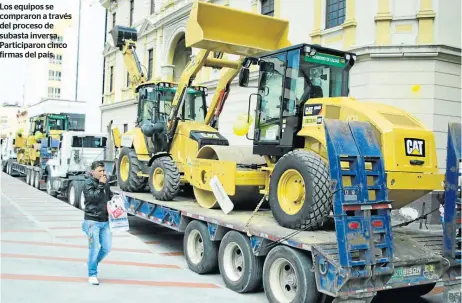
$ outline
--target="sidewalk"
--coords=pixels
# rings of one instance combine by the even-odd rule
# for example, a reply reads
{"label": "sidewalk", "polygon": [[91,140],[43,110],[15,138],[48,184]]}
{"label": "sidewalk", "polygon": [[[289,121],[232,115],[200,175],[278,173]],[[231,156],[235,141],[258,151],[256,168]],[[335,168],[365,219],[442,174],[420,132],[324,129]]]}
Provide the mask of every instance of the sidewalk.
{"label": "sidewalk", "polygon": [[20,180],[2,173],[1,178],[1,299],[1,303],[42,302],[138,302],[142,301],[197,302],[250,302],[254,303],[267,302],[265,295],[261,293],[244,295],[226,289],[216,276],[201,276],[190,271],[182,257],[173,258],[167,254],[160,254],[135,236],[128,233],[113,236],[113,250],[99,268],[100,286],[92,286],[87,281],[87,240],[80,228],[83,216],[82,211],[27,185]]}

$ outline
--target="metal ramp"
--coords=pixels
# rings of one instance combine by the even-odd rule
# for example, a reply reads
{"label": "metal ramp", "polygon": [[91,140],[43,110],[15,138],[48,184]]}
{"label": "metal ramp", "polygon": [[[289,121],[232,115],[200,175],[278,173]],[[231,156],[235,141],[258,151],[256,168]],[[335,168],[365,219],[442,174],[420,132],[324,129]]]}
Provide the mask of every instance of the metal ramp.
{"label": "metal ramp", "polygon": [[453,265],[461,265],[461,196],[461,191],[459,182],[461,166],[461,123],[450,123],[448,127],[447,156],[446,162],[445,191],[444,218],[443,231],[444,229],[444,239],[443,250],[444,256],[448,258]]}
{"label": "metal ramp", "polygon": [[448,128],[447,154],[446,163],[445,187],[444,198],[445,196],[444,211],[443,234],[443,256],[448,260],[449,264],[445,283],[444,302],[460,302],[461,295],[460,288],[461,262],[461,186],[460,182],[461,172],[461,123],[449,123]]}
{"label": "metal ramp", "polygon": [[353,292],[360,284],[362,289],[385,284],[394,272],[393,261],[393,245],[390,214],[391,206],[387,193],[383,160],[380,147],[369,123],[354,121],[346,122],[325,119],[325,126],[326,139],[331,177],[334,183],[334,197],[333,210],[337,240],[337,244],[314,246],[313,252],[318,284],[323,292],[334,296],[346,292]]}

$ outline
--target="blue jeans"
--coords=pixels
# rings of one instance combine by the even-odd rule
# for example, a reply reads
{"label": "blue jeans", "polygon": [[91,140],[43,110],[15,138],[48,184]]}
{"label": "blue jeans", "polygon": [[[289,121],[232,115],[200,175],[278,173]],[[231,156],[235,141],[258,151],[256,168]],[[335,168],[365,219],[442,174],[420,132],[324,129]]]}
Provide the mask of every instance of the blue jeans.
{"label": "blue jeans", "polygon": [[107,256],[111,249],[112,243],[112,236],[109,225],[109,222],[100,222],[89,220],[85,220],[82,224],[82,229],[88,237],[89,250],[88,261],[88,277],[97,276],[98,273],[97,268],[99,263]]}

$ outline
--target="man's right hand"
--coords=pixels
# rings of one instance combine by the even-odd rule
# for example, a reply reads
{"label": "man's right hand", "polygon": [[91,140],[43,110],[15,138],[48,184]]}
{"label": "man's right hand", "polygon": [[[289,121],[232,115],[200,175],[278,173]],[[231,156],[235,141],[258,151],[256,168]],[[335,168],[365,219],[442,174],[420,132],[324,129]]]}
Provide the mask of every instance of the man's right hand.
{"label": "man's right hand", "polygon": [[105,175],[101,176],[101,177],[99,181],[104,184],[106,183],[107,179]]}

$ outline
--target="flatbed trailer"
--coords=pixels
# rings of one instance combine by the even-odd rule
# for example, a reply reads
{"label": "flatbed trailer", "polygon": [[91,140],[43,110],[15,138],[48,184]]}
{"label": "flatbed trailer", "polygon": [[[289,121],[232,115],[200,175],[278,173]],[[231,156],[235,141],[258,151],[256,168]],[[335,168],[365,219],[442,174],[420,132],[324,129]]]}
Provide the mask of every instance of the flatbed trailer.
{"label": "flatbed trailer", "polygon": [[[327,224],[323,230],[309,231],[299,231],[281,227],[273,217],[271,211],[262,209],[255,211],[236,211],[226,214],[221,210],[201,208],[192,198],[178,198],[169,202],[155,200],[150,193],[133,193],[121,191],[117,186],[111,189],[122,196],[129,214],[184,233],[183,246],[185,258],[190,269],[199,274],[213,272],[218,268],[227,287],[238,292],[247,292],[261,289],[262,284],[269,302],[293,302],[308,303],[331,302],[371,302],[375,296],[392,296],[411,300],[429,293],[438,282],[445,285],[444,302],[460,302],[461,257],[460,244],[460,193],[457,200],[457,186],[447,189],[445,195],[445,221],[443,234],[405,228],[392,228],[390,215],[391,205],[387,198],[381,151],[373,137],[370,125],[360,122],[325,121],[325,127],[334,198],[332,224]],[[460,163],[460,123],[458,133],[449,127],[448,146],[448,172],[454,172],[453,164],[458,168]],[[354,175],[356,182],[349,186],[342,186],[342,177],[346,175]],[[375,185],[370,186],[365,183],[366,175],[376,177]],[[377,191],[376,200],[370,200],[365,192],[372,189]],[[369,172],[362,168],[366,160],[372,162],[373,169]],[[340,161],[350,161],[350,169],[342,169]],[[450,182],[455,181],[452,174]]]}

